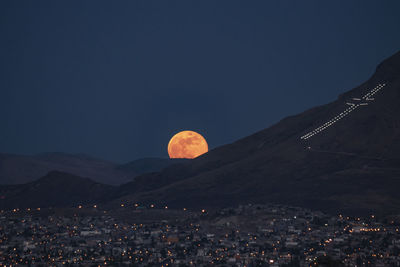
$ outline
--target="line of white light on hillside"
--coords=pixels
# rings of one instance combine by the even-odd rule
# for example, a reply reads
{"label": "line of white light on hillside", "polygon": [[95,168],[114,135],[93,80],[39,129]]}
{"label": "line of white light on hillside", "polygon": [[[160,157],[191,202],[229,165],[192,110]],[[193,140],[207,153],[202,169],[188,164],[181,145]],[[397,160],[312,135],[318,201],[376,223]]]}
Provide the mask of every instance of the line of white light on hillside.
{"label": "line of white light on hillside", "polygon": [[[379,84],[362,97],[360,98],[352,98],[351,101],[346,102],[346,104],[350,106],[333,118],[322,125],[318,127],[304,135],[299,138],[305,140],[306,140],[325,130],[333,125],[337,122],[339,121],[350,114],[350,113],[356,109],[361,106],[366,106],[369,104],[366,102],[362,102],[365,101],[375,101],[372,97],[384,87],[387,85],[384,82],[383,84]],[[354,102],[358,102],[359,103],[354,103]]]}

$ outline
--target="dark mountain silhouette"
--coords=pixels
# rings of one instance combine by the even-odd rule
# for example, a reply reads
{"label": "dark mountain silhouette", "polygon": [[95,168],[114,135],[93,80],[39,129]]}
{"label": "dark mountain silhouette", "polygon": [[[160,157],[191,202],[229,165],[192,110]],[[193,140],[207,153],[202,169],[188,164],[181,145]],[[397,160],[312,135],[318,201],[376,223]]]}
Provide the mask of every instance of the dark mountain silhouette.
{"label": "dark mountain silhouette", "polygon": [[89,177],[98,182],[115,185],[125,183],[130,181],[136,176],[145,173],[158,171],[175,162],[169,159],[155,158],[149,158],[137,160],[130,163],[120,165],[116,163],[94,158],[83,154],[49,153],[44,153],[31,156],[22,155],[0,154],[0,184],[20,184],[30,182],[42,177],[51,171],[56,170],[84,177]]}
{"label": "dark mountain silhouette", "polygon": [[156,174],[149,174],[138,177],[132,182],[122,186],[121,191],[122,201],[132,201],[164,203],[170,206],[202,207],[235,205],[241,203],[258,203],[271,202],[293,204],[335,212],[349,212],[362,213],[373,212],[400,213],[400,207],[400,121],[400,53],[397,53],[379,65],[374,75],[366,82],[342,95],[334,102],[308,110],[298,115],[286,118],[269,128],[242,139],[234,143],[217,148],[204,155],[185,164],[171,166]]}
{"label": "dark mountain silhouette", "polygon": [[[378,66],[374,75],[366,82],[342,95],[334,102],[310,109],[298,115],[285,118],[273,126],[230,144],[219,147],[193,160],[168,166],[158,173],[154,172],[138,176],[132,181],[116,188],[97,185],[100,189],[91,192],[90,182],[82,188],[75,189],[81,192],[87,191],[94,196],[89,201],[108,201],[111,208],[114,204],[136,202],[174,207],[202,208],[228,206],[250,203],[280,203],[306,207],[331,212],[340,212],[356,214],[375,213],[389,214],[400,214],[400,111],[400,52],[385,60]],[[75,182],[65,191],[63,183],[50,179],[40,181],[43,196],[34,191],[36,182],[25,185],[2,187],[1,191],[5,198],[0,201],[1,207],[12,207],[25,201],[21,199],[28,195],[34,200],[39,199],[55,203],[46,193],[50,189],[44,184],[52,182],[52,188],[60,191],[66,198],[81,182]],[[128,169],[138,163],[118,167]],[[82,201],[80,193],[76,199]],[[58,201],[65,206],[68,202]]]}
{"label": "dark mountain silhouette", "polygon": [[142,174],[146,173],[157,172],[173,164],[182,163],[188,161],[187,159],[179,159],[159,158],[143,158],[124,164],[120,165],[115,169],[119,170],[128,171],[132,171],[138,174]]}
{"label": "dark mountain silhouette", "polygon": [[33,182],[21,185],[6,185],[0,186],[0,208],[4,209],[11,208],[33,208],[56,207],[73,206],[97,203],[101,203],[105,200],[111,199],[116,187],[98,183],[88,178],[84,178],[66,173],[57,171],[52,171],[45,176]]}

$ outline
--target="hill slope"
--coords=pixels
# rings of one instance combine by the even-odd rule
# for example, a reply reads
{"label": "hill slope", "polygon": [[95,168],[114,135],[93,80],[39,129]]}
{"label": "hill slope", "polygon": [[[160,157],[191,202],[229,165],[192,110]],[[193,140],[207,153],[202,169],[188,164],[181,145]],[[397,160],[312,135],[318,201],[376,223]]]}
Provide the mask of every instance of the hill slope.
{"label": "hill slope", "polygon": [[160,158],[143,158],[124,164],[120,165],[115,169],[125,171],[131,171],[140,174],[155,172],[159,171],[171,165],[188,161],[187,159],[180,159]]}
{"label": "hill slope", "polygon": [[111,198],[114,191],[115,187],[98,183],[88,179],[62,172],[54,171],[49,173],[45,176],[33,182],[21,185],[6,185],[0,186],[0,209],[21,208],[33,208],[75,206],[83,204],[89,204],[102,202]]}
{"label": "hill slope", "polygon": [[334,102],[308,110],[298,115],[286,118],[269,128],[231,144],[220,147],[188,163],[170,167],[157,174],[144,175],[121,187],[120,194],[124,201],[135,201],[163,203],[173,206],[191,206],[195,207],[222,206],[251,202],[272,202],[294,204],[333,212],[346,211],[359,213],[379,211],[393,213],[400,213],[400,195],[397,191],[400,185],[400,53],[397,53],[378,66],[374,75],[366,82],[341,96]]}

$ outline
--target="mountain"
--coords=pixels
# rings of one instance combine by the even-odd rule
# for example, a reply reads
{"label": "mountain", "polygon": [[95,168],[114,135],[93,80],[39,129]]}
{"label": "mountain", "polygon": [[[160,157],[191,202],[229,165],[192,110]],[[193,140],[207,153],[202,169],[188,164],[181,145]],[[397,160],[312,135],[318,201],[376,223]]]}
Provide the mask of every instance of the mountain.
{"label": "mountain", "polygon": [[160,172],[140,176],[130,183],[121,186],[120,195],[122,201],[132,201],[167,204],[172,207],[203,207],[226,206],[244,203],[261,203],[270,202],[297,205],[333,212],[368,213],[372,212],[391,213],[400,213],[400,195],[397,190],[400,186],[400,51],[380,64],[371,78],[359,86],[339,96],[337,101],[310,109],[298,115],[285,118],[273,126],[231,144],[219,147],[198,158],[186,163],[170,166]]}
{"label": "mountain", "polygon": [[358,214],[400,214],[400,104],[400,52],[382,62],[369,80],[357,87],[341,95],[333,102],[307,110],[300,114],[286,118],[268,128],[230,144],[219,147],[193,160],[178,162],[165,167],[166,162],[150,159],[150,166],[143,160],[112,168],[121,171],[153,171],[151,163],[159,166],[162,171],[143,174],[130,181],[117,187],[104,185],[66,173],[53,172],[41,179],[22,185],[0,186],[0,208],[20,207],[28,204],[56,206],[74,205],[86,202],[101,202],[111,208],[122,202],[128,204],[134,203],[164,205],[171,207],[204,208],[220,207],[251,203],[274,203],[301,206],[333,213]]}
{"label": "mountain", "polygon": [[20,184],[30,182],[45,176],[49,172],[55,170],[65,172],[84,177],[90,177],[96,181],[107,184],[117,185],[131,181],[136,176],[148,172],[159,171],[170,164],[175,163],[169,159],[153,158],[136,160],[130,163],[121,165],[116,163],[94,158],[83,154],[49,153],[43,153],[36,155],[28,156],[24,155],[0,154],[0,184]]}
{"label": "mountain", "polygon": [[146,173],[157,172],[173,164],[182,163],[188,161],[187,159],[180,159],[158,158],[143,158],[124,164],[120,165],[115,169],[126,171],[132,171],[138,174],[142,174]]}
{"label": "mountain", "polygon": [[88,178],[84,178],[66,173],[57,171],[52,171],[45,176],[35,181],[21,185],[6,185],[0,186],[0,209],[19,208],[32,208],[55,207],[73,206],[99,203],[109,199],[115,191],[115,187],[98,183]]}

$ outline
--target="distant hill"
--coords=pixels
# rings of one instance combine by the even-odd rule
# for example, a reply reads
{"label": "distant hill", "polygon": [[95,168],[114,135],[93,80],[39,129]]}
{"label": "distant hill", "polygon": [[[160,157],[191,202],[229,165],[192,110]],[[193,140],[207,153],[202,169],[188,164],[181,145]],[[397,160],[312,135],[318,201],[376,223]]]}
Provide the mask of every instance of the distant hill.
{"label": "distant hill", "polygon": [[62,172],[54,171],[35,181],[21,185],[6,185],[0,186],[0,209],[11,208],[34,208],[55,207],[74,206],[87,204],[100,203],[111,198],[114,191],[115,187],[98,183],[88,178],[84,178]]}
{"label": "distant hill", "polygon": [[184,159],[180,159],[158,158],[142,158],[144,159],[139,159],[128,163],[117,166],[116,170],[131,171],[140,174],[155,172],[157,172],[173,164],[176,164],[186,162],[190,160]]}
{"label": "distant hill", "polygon": [[30,156],[24,155],[0,154],[0,184],[20,184],[30,182],[42,177],[51,171],[56,170],[73,174],[84,177],[90,177],[96,181],[102,183],[116,185],[128,182],[138,175],[149,172],[159,171],[173,162],[169,159],[153,158],[136,160],[130,163],[121,165],[116,163],[94,158],[83,154],[49,153],[44,153]]}

